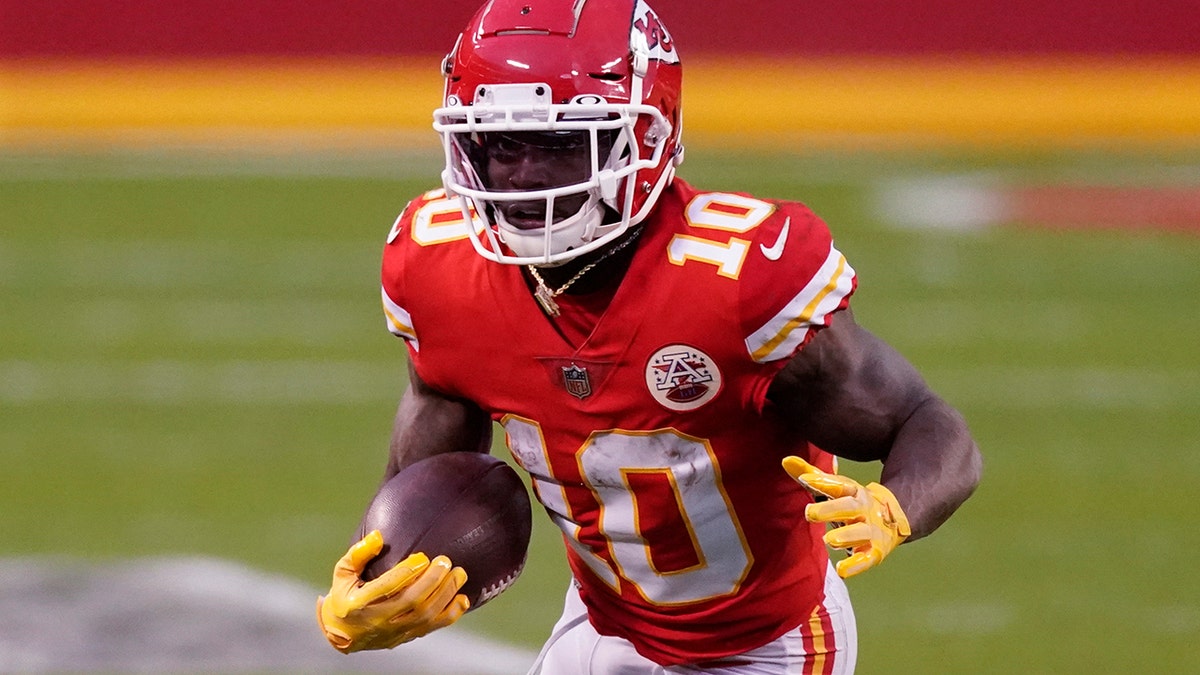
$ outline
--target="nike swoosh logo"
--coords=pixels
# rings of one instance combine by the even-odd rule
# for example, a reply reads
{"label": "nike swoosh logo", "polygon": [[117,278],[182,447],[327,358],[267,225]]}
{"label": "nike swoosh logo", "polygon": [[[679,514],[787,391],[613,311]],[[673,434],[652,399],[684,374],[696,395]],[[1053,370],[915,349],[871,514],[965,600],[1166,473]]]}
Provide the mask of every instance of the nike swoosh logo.
{"label": "nike swoosh logo", "polygon": [[781,230],[776,240],[772,246],[768,247],[760,243],[760,248],[764,257],[770,260],[775,261],[781,258],[785,246],[788,233],[790,226],[790,215],[785,221]]}

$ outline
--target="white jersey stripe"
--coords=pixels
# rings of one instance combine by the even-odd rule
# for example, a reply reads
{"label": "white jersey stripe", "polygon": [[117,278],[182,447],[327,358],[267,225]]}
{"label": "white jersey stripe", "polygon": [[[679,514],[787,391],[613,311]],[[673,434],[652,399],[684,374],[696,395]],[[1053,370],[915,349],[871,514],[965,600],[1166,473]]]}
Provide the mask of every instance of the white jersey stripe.
{"label": "white jersey stripe", "polygon": [[381,288],[382,304],[388,329],[393,334],[409,341],[414,349],[419,351],[419,345],[415,331],[412,327],[411,317],[407,311],[390,299],[385,289]]}
{"label": "white jersey stripe", "polygon": [[755,361],[762,363],[789,357],[804,340],[810,327],[814,325],[823,325],[828,314],[836,309],[852,289],[855,272],[840,252],[831,245],[827,258],[807,285],[777,314],[745,340],[748,351]]}

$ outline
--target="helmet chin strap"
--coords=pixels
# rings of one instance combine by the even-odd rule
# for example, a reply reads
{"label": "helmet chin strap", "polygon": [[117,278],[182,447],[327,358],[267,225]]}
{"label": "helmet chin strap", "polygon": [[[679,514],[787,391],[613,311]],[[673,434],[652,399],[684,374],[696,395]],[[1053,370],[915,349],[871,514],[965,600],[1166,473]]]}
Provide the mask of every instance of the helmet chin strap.
{"label": "helmet chin strap", "polygon": [[[612,228],[602,225],[604,209],[599,199],[594,193],[590,193],[588,199],[576,213],[545,228],[521,229],[509,223],[499,208],[494,211],[499,238],[516,255],[522,257],[546,257],[562,253],[594,240]],[[562,265],[566,260],[555,263],[547,263],[542,266],[550,267]],[[546,207],[552,212],[552,203]]]}

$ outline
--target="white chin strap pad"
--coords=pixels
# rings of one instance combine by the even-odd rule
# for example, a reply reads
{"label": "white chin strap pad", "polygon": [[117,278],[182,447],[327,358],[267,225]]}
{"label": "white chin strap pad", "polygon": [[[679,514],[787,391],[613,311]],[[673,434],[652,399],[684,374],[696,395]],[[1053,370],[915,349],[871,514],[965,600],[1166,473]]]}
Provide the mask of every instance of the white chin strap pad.
{"label": "white chin strap pad", "polygon": [[577,213],[554,224],[549,228],[520,229],[512,225],[505,220],[502,213],[497,208],[495,215],[499,238],[517,257],[545,257],[549,255],[557,255],[591,242],[612,227],[602,227],[601,223],[604,211],[595,195],[591,195]]}

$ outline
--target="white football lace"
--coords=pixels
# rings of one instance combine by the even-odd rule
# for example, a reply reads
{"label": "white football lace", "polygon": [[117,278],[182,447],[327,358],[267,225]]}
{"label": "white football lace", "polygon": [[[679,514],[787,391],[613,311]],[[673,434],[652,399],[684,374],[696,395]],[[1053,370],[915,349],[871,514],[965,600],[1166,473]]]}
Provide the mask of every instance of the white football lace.
{"label": "white football lace", "polygon": [[496,597],[513,584],[523,570],[524,561],[521,566],[512,571],[509,575],[482,589],[480,596],[480,605]]}

